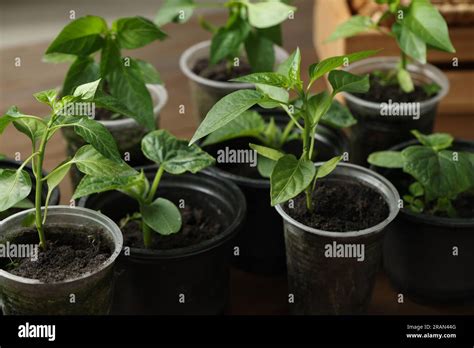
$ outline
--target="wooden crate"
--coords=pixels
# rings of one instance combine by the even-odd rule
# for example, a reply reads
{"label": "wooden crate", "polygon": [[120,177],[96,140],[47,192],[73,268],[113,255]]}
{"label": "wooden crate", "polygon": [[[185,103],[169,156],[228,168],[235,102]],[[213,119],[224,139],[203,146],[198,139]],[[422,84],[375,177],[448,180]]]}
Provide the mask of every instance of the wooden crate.
{"label": "wooden crate", "polygon": [[[437,65],[446,73],[451,84],[450,92],[440,105],[440,114],[451,114],[470,115],[474,114],[474,89],[472,85],[474,81],[474,27],[461,27],[451,26],[450,31],[450,37],[457,52],[454,54],[432,50],[428,51],[428,61],[432,64]],[[383,48],[380,55],[395,56],[399,54],[399,48],[393,40],[377,32],[364,33],[357,36],[332,42],[324,42],[336,28],[340,24],[348,20],[352,14],[347,0],[315,0],[313,20],[313,40],[319,59],[324,59],[328,57],[362,50]],[[456,69],[452,67],[453,58],[458,58],[459,65]]]}

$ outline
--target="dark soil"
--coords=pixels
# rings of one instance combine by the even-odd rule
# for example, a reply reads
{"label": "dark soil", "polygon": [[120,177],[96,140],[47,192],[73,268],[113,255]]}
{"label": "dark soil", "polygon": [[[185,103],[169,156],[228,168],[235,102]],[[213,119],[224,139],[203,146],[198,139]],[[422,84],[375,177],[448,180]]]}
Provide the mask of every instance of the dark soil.
{"label": "dark soil", "polygon": [[313,207],[313,212],[309,213],[306,207],[306,198],[304,192],[295,198],[293,208],[289,207],[289,202],[285,204],[284,208],[287,213],[293,218],[304,225],[326,231],[339,232],[357,231],[375,226],[389,216],[389,210],[388,205],[380,194],[371,188],[359,183],[351,182],[344,182],[340,180],[330,180],[324,179],[318,182],[312,197]]}
{"label": "dark soil", "polygon": [[455,200],[454,199],[453,205],[456,210],[457,213],[459,218],[474,218],[474,194],[464,193],[459,195],[458,196]]}
{"label": "dark soil", "polygon": [[[15,259],[13,263],[4,264],[2,261],[2,268],[6,269],[12,274],[32,279],[37,279],[46,283],[52,283],[77,278],[89,272],[93,272],[109,259],[112,253],[113,245],[111,241],[98,229],[87,229],[76,227],[50,226],[45,228],[45,234],[47,238],[47,247],[44,251],[39,248],[38,259],[34,261],[30,258]],[[28,229],[20,236],[14,239],[11,243],[26,244],[37,244],[39,241],[36,229]]]}
{"label": "dark soil", "polygon": [[[203,209],[188,206],[180,209],[182,216],[182,227],[179,232],[165,236],[158,233],[153,233],[152,249],[161,250],[166,250],[180,248],[198,244],[212,238],[220,233],[222,229],[222,225],[213,218],[211,214],[205,212]],[[129,222],[121,229],[124,236],[124,246],[139,248],[144,248],[142,230],[139,222],[135,220]]]}
{"label": "dark soil", "polygon": [[383,85],[379,77],[370,74],[370,89],[367,93],[363,93],[353,94],[364,100],[379,103],[388,102],[390,98],[393,102],[421,102],[430,99],[436,95],[429,96],[424,90],[422,86],[416,85],[414,91],[407,93],[403,92],[398,84],[391,84]]}
{"label": "dark soil", "polygon": [[252,71],[251,66],[244,59],[240,59],[240,66],[232,66],[232,69],[228,69],[227,63],[228,62],[224,60],[219,63],[212,66],[209,65],[209,58],[204,58],[199,60],[198,60],[192,70],[196,74],[202,77],[215,81],[223,82],[227,82],[232,79],[250,74]]}

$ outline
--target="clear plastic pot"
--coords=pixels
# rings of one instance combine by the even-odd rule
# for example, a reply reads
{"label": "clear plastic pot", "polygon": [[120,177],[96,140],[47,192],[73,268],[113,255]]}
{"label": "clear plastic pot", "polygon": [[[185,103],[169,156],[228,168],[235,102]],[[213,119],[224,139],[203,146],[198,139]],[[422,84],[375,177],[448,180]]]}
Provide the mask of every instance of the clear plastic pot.
{"label": "clear plastic pot", "polygon": [[[213,167],[208,170],[214,175],[234,182],[244,193],[248,206],[247,218],[242,229],[236,238],[235,245],[239,247],[239,253],[233,257],[233,264],[242,270],[258,274],[273,275],[283,274],[286,270],[286,261],[283,231],[283,223],[277,212],[270,206],[270,180],[263,178],[251,178],[236,174],[217,167]],[[315,145],[317,161],[324,161],[341,154],[349,150],[348,139],[342,131],[333,129],[319,124]],[[273,114],[264,115],[265,119],[273,117],[277,126],[283,128],[288,121],[288,116],[274,111]],[[203,148],[215,157],[218,150],[227,146],[231,148],[235,144],[231,141],[213,145]],[[292,145],[300,142],[293,140]],[[245,147],[252,139],[245,142]]]}
{"label": "clear plastic pot", "polygon": [[[98,227],[102,229],[111,244],[113,252],[109,259],[93,272],[85,274],[78,278],[52,283],[47,283],[34,279],[30,279],[14,275],[0,268],[0,304],[4,314],[27,315],[99,315],[108,314],[112,301],[114,285],[114,263],[122,248],[123,240],[121,232],[117,225],[106,216],[89,209],[65,206],[49,206],[46,225],[71,226]],[[3,244],[19,235],[25,229],[21,224],[26,215],[34,211],[32,209],[18,213],[0,221],[0,244]],[[71,303],[71,294],[75,295],[75,302]]]}
{"label": "clear plastic pot", "polygon": [[[375,190],[383,196],[389,207],[389,214],[386,219],[374,226],[363,230],[343,232],[330,232],[309,227],[295,220],[285,212],[281,205],[276,205],[276,210],[283,217],[287,259],[289,294],[294,295],[294,303],[290,303],[290,311],[294,314],[365,314],[370,301],[376,275],[381,259],[383,235],[398,212],[399,195],[394,186],[382,176],[368,169],[353,164],[341,163],[325,180],[358,182]],[[326,245],[334,243],[341,244],[363,244],[365,250],[364,261],[359,261],[355,258],[330,258],[325,256]],[[323,163],[315,163],[316,167]]]}
{"label": "clear plastic pot", "polygon": [[[167,250],[159,250],[130,247],[129,255],[123,254],[119,256],[118,267],[119,272],[112,314],[131,315],[145,314],[150,315],[209,315],[222,314],[228,305],[230,293],[230,262],[232,253],[233,239],[242,226],[246,211],[245,198],[237,186],[230,182],[207,175],[203,172],[196,174],[164,175],[158,189],[157,196],[164,197],[177,203],[181,200],[195,207],[199,207],[209,214],[223,226],[221,233],[198,244]],[[138,210],[137,202],[116,190],[84,197],[80,200],[79,205],[99,210],[116,221]],[[145,173],[151,181],[156,173],[156,166],[145,167]]]}
{"label": "clear plastic pot", "polygon": [[[146,128],[140,125],[133,118],[122,118],[115,120],[104,120],[98,121],[102,124],[109,130],[116,141],[119,151],[123,155],[128,153],[130,160],[127,162],[132,166],[138,166],[150,163],[143,155],[141,149],[141,138],[148,132]],[[147,86],[153,101],[153,109],[156,126],[159,127],[159,120],[160,112],[165,105],[168,99],[168,93],[163,85],[149,84]],[[82,138],[77,135],[72,128],[66,127],[61,129],[67,142],[67,154],[72,157],[79,148],[85,144]],[[74,187],[78,185],[81,175],[74,166],[71,171],[71,176]]]}
{"label": "clear plastic pot", "polygon": [[[188,77],[190,85],[192,98],[195,112],[198,122],[203,120],[212,106],[224,96],[240,89],[254,89],[253,84],[216,81],[202,77],[193,72],[193,68],[198,60],[209,57],[211,41],[203,41],[192,46],[183,52],[180,58],[179,64],[182,72]],[[289,57],[288,53],[282,48],[274,45],[275,57],[275,65],[279,64]]]}
{"label": "clear plastic pot", "polygon": [[[465,301],[474,298],[474,271],[472,267],[474,263],[474,218],[454,218],[442,217],[424,214],[417,214],[407,209],[401,209],[400,213],[394,221],[393,228],[387,233],[384,244],[384,268],[392,283],[397,290],[418,302],[452,303]],[[404,183],[412,182],[411,177],[399,170],[388,169],[373,167],[379,172],[393,182],[402,194],[408,190]],[[456,151],[474,152],[474,142],[455,140],[452,148]],[[416,140],[399,144],[390,150],[399,151],[409,146],[419,144]],[[458,248],[458,254],[454,254],[454,247]]]}
{"label": "clear plastic pot", "polygon": [[[387,149],[406,140],[412,139],[411,130],[416,129],[423,133],[431,133],[433,128],[439,102],[446,96],[449,90],[449,81],[443,72],[431,64],[409,64],[407,68],[415,84],[436,82],[441,88],[438,94],[427,100],[419,103],[420,109],[420,114],[418,119],[408,116],[381,116],[381,104],[365,100],[352,94],[344,92],[342,93],[350,110],[358,122],[351,129],[351,160],[357,164],[368,166],[367,158],[370,153]],[[354,74],[368,74],[377,70],[386,71],[396,69],[400,57],[375,57],[350,64],[345,70]]]}

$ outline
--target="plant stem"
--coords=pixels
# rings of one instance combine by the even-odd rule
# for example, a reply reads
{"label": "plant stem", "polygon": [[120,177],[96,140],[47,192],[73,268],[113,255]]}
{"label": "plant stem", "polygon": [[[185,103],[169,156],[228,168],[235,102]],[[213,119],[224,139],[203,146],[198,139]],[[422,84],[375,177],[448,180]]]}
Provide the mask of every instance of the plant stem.
{"label": "plant stem", "polygon": [[145,248],[150,248],[152,244],[152,235],[150,227],[145,223],[142,220],[142,226],[143,240]]}
{"label": "plant stem", "polygon": [[152,202],[157,190],[159,183],[164,172],[164,168],[161,164],[157,171],[151,187],[146,198],[146,203],[149,204]]}
{"label": "plant stem", "polygon": [[[312,153],[311,148],[313,143],[311,140],[311,135],[310,118],[306,110],[303,110],[304,124],[304,129],[302,134],[303,138],[303,153],[302,157],[306,160],[311,160],[310,154]],[[313,209],[311,195],[312,197],[311,184],[305,190],[307,211],[311,212]],[[303,104],[306,105],[307,103],[307,94],[303,92],[301,96],[304,102]]]}
{"label": "plant stem", "polygon": [[401,52],[401,67],[406,70],[407,64],[407,56],[402,50]]}
{"label": "plant stem", "polygon": [[[36,160],[36,164],[33,160],[34,168],[34,174],[36,179],[35,196],[35,222],[39,237],[40,242],[39,246],[43,249],[46,249],[46,241],[44,233],[42,215],[41,216],[42,194],[42,187],[43,183],[42,178],[42,169],[44,158],[46,145],[49,133],[47,130],[42,137]],[[47,209],[47,207],[44,208]]]}

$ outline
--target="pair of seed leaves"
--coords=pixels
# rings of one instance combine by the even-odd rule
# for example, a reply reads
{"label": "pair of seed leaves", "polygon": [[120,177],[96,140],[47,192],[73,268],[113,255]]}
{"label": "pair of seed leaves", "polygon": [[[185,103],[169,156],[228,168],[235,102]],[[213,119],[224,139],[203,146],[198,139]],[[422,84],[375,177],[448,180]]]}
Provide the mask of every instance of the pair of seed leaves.
{"label": "pair of seed leaves", "polygon": [[[304,91],[300,73],[301,61],[301,55],[298,48],[290,57],[279,66],[276,72],[262,73],[255,73],[232,80],[235,81],[255,84],[256,90],[239,90],[224,97],[212,107],[199,127],[191,140],[191,144],[204,137],[225,127],[230,123],[244,115],[247,110],[256,105],[266,108],[280,107],[286,110],[289,117],[302,128],[302,132],[308,131],[314,136],[318,124],[331,107],[335,95],[340,92],[348,92],[359,93],[367,91],[369,87],[368,75],[362,76],[354,75],[342,70],[335,70],[340,66],[363,59],[376,53],[378,51],[364,51],[342,56],[332,57],[311,65],[309,69],[309,82]],[[249,145],[260,155],[269,159],[267,174],[270,174],[271,190],[271,202],[273,206],[287,201],[298,195],[312,184],[313,189],[317,179],[326,176],[335,168],[341,157],[337,156],[315,169],[313,162],[302,157],[298,159],[293,155],[286,155],[278,150],[259,145]],[[293,90],[297,95],[307,94],[313,82],[327,74],[332,88],[331,94],[325,91],[307,98],[302,98],[293,105],[289,101],[289,91]],[[305,119],[302,127],[299,119]]]}
{"label": "pair of seed leaves", "polygon": [[[67,103],[93,101],[100,80],[77,87],[72,96],[66,96],[57,100],[58,91],[52,90],[46,91],[35,94],[36,100],[48,104],[53,110],[52,117],[45,119],[20,113],[16,107],[10,108],[7,113],[0,118],[0,135],[11,122],[21,132],[28,136],[34,145],[47,133],[48,141],[56,131],[64,127],[70,127],[88,143],[79,149],[73,157],[60,164],[43,179],[48,186],[48,196],[44,205],[47,206],[51,192],[59,185],[73,165],[85,175],[73,195],[73,200],[90,194],[113,190],[118,190],[137,200],[140,205],[142,219],[153,230],[163,235],[178,232],[181,227],[181,215],[173,203],[161,197],[149,203],[145,202],[150,186],[143,172],[138,172],[123,161],[111,134],[102,124],[86,116],[78,115],[64,116],[59,113]],[[195,145],[190,147],[185,140],[179,140],[164,130],[149,132],[142,140],[142,149],[145,156],[164,168],[164,171],[173,174],[194,173],[214,163],[214,159]],[[2,195],[0,202],[0,211],[4,211],[24,201],[31,192],[31,177],[20,167],[18,170],[0,169],[0,191]]]}
{"label": "pair of seed leaves", "polygon": [[466,152],[459,152],[452,150],[447,150],[452,146],[453,138],[451,135],[444,133],[436,133],[429,135],[425,135],[413,129],[412,133],[422,145],[415,145],[409,146],[401,151],[383,151],[372,153],[368,158],[368,162],[373,165],[381,167],[402,169],[406,173],[412,176],[417,184],[412,187],[410,191],[416,198],[424,195],[426,202],[440,199],[447,200],[452,200],[460,193],[465,192],[474,188],[474,154]]}
{"label": "pair of seed leaves", "polygon": [[[121,18],[113,22],[110,29],[103,18],[96,16],[86,16],[74,20],[64,27],[47,49],[44,60],[50,62],[73,62],[70,67],[63,82],[62,95],[68,95],[78,86],[102,78],[102,96],[95,99],[97,106],[105,108],[120,115],[133,118],[142,126],[152,130],[156,128],[155,124],[152,98],[145,84],[162,84],[160,76],[153,65],[145,61],[129,57],[122,57],[121,49],[135,49],[147,45],[156,40],[163,40],[167,35],[151,21],[142,17],[133,17]],[[100,51],[100,63],[95,62],[94,55]]]}
{"label": "pair of seed leaves", "polygon": [[[412,0],[408,7],[402,6],[400,0],[375,0],[380,4],[388,4],[388,9],[383,14],[378,22],[374,22],[371,18],[367,16],[357,15],[352,17],[347,21],[338,26],[334,32],[329,36],[328,41],[351,37],[367,31],[376,29],[381,30],[380,24],[385,19],[391,17],[396,19],[391,28],[390,36],[394,37],[400,49],[407,55],[420,63],[425,64],[427,55],[427,49],[431,48],[447,52],[454,53],[455,49],[452,44],[449,35],[447,23],[437,9],[433,6],[429,0]],[[405,69],[399,66],[397,74],[398,81],[402,89],[406,92],[412,91],[414,87],[409,72]]]}
{"label": "pair of seed leaves", "polygon": [[[240,56],[241,47],[245,48],[246,56],[253,72],[273,71],[275,61],[274,45],[282,46],[282,37],[280,24],[287,19],[297,9],[279,0],[262,0],[255,2],[247,0],[229,0],[219,5],[229,9],[229,17],[224,26],[217,28],[200,17],[200,25],[213,34],[210,50],[210,64],[216,64],[225,59],[230,60]],[[196,8],[205,6],[194,0],[166,0],[155,17],[155,23],[161,26],[170,22],[184,22],[189,19]]]}

